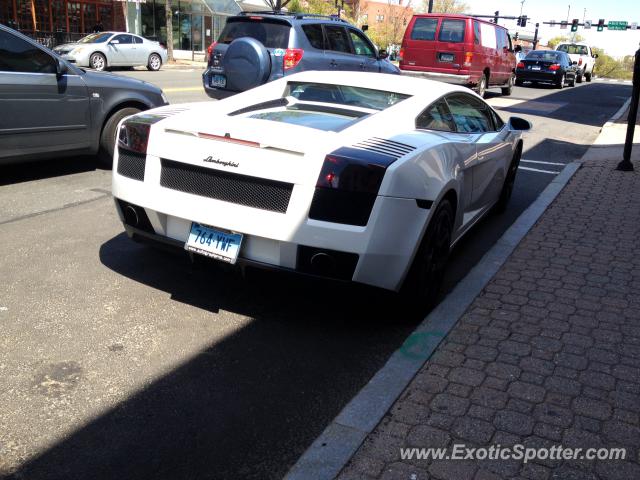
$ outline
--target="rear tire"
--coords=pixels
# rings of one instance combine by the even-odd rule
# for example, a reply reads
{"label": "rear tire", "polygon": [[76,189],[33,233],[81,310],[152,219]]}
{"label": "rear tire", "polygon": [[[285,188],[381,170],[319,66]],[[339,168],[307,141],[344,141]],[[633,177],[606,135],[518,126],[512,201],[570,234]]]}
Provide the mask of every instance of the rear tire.
{"label": "rear tire", "polygon": [[571,87],[575,87],[576,83],[576,77],[574,76],[570,82],[569,85]]}
{"label": "rear tire", "polygon": [[495,210],[499,213],[505,212],[512,194],[518,167],[519,165],[522,152],[522,147],[518,146],[510,164],[499,198],[495,206]]}
{"label": "rear tire", "polygon": [[578,83],[582,83],[583,79],[583,78],[582,74],[578,74],[576,77],[576,82]]}
{"label": "rear tire", "polygon": [[424,313],[433,307],[438,297],[450,251],[451,239],[454,220],[454,211],[450,202],[446,199],[441,201],[431,219],[404,283],[400,292],[403,303],[403,307],[408,309],[410,313],[416,315]]}
{"label": "rear tire", "polygon": [[566,77],[565,77],[564,73],[559,80],[556,84],[556,88],[560,89],[564,89]]}
{"label": "rear tire", "polygon": [[524,82],[520,79],[516,78],[515,83],[515,85],[520,87],[523,86]]}
{"label": "rear tire", "polygon": [[592,78],[592,73],[586,73],[585,76],[585,78],[587,82],[591,82]]}
{"label": "rear tire", "polygon": [[100,148],[97,157],[99,166],[103,168],[111,168],[113,164],[113,159],[116,141],[116,128],[118,124],[123,118],[140,112],[141,110],[137,108],[127,107],[116,111],[108,118],[104,125],[100,138]]}
{"label": "rear tire", "polygon": [[476,88],[476,92],[480,97],[484,98],[486,92],[487,84],[487,76],[483,75],[480,79]]}
{"label": "rear tire", "polygon": [[514,81],[514,79],[513,75],[511,75],[506,86],[501,88],[501,92],[503,96],[508,96],[512,94],[512,90]]}
{"label": "rear tire", "polygon": [[151,71],[159,71],[162,65],[162,61],[159,55],[155,53],[153,53],[149,56],[148,60],[147,69]]}

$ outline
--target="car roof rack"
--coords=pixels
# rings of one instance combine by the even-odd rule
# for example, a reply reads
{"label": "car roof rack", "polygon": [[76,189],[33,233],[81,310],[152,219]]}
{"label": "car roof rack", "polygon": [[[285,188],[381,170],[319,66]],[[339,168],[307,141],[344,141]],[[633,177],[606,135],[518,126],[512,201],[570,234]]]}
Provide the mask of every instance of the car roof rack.
{"label": "car roof rack", "polygon": [[296,19],[313,18],[321,18],[326,19],[348,23],[347,21],[342,18],[341,18],[336,15],[311,14],[307,13],[296,13],[294,15]]}
{"label": "car roof rack", "polygon": [[349,23],[348,21],[335,15],[328,15],[318,14],[304,13],[282,12],[278,12],[270,10],[263,11],[251,11],[253,12],[243,11],[238,13],[239,16],[266,15],[271,15],[292,17],[296,19],[314,18],[331,20],[340,22]]}

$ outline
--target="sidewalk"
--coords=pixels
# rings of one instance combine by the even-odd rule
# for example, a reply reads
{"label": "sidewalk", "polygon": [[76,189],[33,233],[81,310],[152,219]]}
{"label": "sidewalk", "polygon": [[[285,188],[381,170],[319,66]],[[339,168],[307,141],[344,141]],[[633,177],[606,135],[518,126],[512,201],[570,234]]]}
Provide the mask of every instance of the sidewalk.
{"label": "sidewalk", "polygon": [[[601,137],[581,160],[581,166],[523,239],[474,300],[374,429],[366,427],[367,418],[349,419],[355,413],[384,408],[384,386],[405,385],[400,377],[407,374],[396,354],[365,388],[364,401],[346,407],[288,474],[293,480],[315,471],[321,479],[355,453],[337,475],[338,480],[507,479],[564,480],[640,478],[640,170],[640,145],[635,145],[632,156],[636,172],[618,172],[614,168],[622,158],[624,131],[613,121],[604,126]],[[558,445],[574,448],[626,447],[626,460],[555,460],[539,458],[526,462],[514,459],[455,460],[401,459],[401,448],[449,447],[448,455],[457,443],[468,448],[523,445],[527,448],[548,448]],[[438,341],[422,336],[425,343]],[[346,425],[366,425],[355,429]]]}
{"label": "sidewalk", "polygon": [[[640,479],[639,451],[640,433],[640,144],[632,151],[636,172],[624,173],[613,170],[622,157],[622,145],[591,147],[573,178],[474,302],[339,475],[339,480],[358,479],[536,479]],[[523,444],[527,447],[627,447],[627,460],[534,460],[526,464],[517,460],[400,460],[400,447],[437,447],[464,444],[468,447]]]}

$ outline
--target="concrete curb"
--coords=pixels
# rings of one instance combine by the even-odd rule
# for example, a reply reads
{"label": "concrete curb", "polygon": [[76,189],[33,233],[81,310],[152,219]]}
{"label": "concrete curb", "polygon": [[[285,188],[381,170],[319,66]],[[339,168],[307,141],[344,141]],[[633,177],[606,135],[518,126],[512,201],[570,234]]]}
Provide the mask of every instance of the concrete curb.
{"label": "concrete curb", "polygon": [[572,162],[566,166],[523,213],[448,296],[434,309],[408,337],[400,348],[394,352],[388,361],[347,405],[299,459],[286,475],[284,480],[329,480],[335,478],[355,453],[366,437],[375,428],[397,399],[473,301],[498,271],[516,247],[581,166],[581,162]]}
{"label": "concrete curb", "polygon": [[627,100],[615,114],[605,123],[601,129],[601,132],[606,128],[611,126],[617,122],[624,114],[628,109],[630,105],[631,101],[631,97],[627,99]]}

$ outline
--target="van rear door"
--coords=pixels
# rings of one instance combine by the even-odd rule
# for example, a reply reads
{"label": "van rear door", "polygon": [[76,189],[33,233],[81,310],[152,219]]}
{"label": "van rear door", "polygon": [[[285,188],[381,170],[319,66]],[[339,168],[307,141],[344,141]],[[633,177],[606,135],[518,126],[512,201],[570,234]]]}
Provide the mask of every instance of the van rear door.
{"label": "van rear door", "polygon": [[472,41],[472,34],[467,27],[470,23],[468,19],[463,18],[431,17],[416,17],[410,34],[407,39],[404,55],[401,67],[413,70],[452,74],[461,74],[464,67],[465,44]]}

